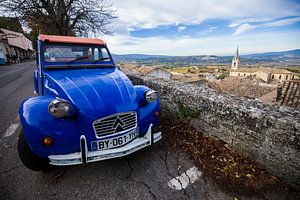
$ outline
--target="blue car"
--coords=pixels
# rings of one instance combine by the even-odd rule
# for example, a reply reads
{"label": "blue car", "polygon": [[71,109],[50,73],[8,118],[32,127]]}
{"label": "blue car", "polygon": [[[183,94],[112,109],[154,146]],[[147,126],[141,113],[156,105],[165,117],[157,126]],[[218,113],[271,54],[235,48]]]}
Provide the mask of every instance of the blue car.
{"label": "blue car", "polygon": [[38,171],[47,169],[51,164],[56,166],[83,164],[103,160],[125,156],[153,144],[163,138],[158,128],[160,109],[157,94],[154,90],[142,85],[133,85],[129,79],[121,70],[117,68],[105,43],[99,39],[92,39],[63,36],[44,35],[40,34],[37,41],[37,65],[34,75],[35,90],[38,95],[27,99],[22,102],[19,112],[22,128],[18,141],[18,150],[21,161],[29,169]]}

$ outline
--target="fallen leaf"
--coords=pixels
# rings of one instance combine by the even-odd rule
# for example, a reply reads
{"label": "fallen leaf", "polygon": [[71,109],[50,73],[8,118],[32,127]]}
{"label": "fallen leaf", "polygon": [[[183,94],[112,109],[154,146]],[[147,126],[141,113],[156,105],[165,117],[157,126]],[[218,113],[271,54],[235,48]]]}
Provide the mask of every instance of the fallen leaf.
{"label": "fallen leaf", "polygon": [[254,176],[251,174],[246,174],[246,177],[250,178]]}

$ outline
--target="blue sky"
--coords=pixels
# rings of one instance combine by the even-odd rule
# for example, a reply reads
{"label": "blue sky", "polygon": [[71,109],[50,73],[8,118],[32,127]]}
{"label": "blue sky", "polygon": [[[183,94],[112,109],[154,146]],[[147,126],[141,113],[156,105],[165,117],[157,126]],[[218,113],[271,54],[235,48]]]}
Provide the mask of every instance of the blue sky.
{"label": "blue sky", "polygon": [[113,0],[113,6],[117,11],[118,18],[113,23],[114,36],[103,36],[113,53],[125,54],[130,53],[176,55],[199,55],[203,54],[218,55],[232,55],[235,51],[236,46],[239,45],[241,54],[245,54],[272,51],[280,51],[300,48],[300,0],[253,0],[249,1],[243,0],[187,0],[183,1],[175,0],[128,0],[124,1],[118,0]]}

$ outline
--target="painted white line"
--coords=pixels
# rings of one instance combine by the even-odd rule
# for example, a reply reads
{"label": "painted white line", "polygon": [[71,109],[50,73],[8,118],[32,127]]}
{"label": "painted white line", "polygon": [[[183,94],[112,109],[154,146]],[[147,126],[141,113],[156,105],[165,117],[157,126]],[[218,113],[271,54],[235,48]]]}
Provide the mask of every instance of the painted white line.
{"label": "painted white line", "polygon": [[191,183],[193,183],[201,177],[202,173],[203,172],[199,171],[197,167],[192,167],[184,173],[179,176],[176,177],[169,181],[168,184],[169,187],[175,190],[180,190],[184,189]]}
{"label": "painted white line", "polygon": [[19,124],[20,123],[16,122],[12,124],[7,128],[7,131],[6,129],[5,133],[3,137],[9,137],[13,135],[17,129],[19,125]]}

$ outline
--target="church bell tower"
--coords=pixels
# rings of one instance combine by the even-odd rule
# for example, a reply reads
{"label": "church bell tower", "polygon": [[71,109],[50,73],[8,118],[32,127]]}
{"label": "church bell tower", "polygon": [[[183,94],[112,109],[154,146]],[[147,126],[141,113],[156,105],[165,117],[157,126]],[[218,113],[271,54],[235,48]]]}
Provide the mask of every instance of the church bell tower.
{"label": "church bell tower", "polygon": [[232,60],[232,64],[231,69],[233,70],[237,70],[239,66],[239,58],[240,60],[239,55],[239,51],[237,46],[236,54],[233,58]]}

